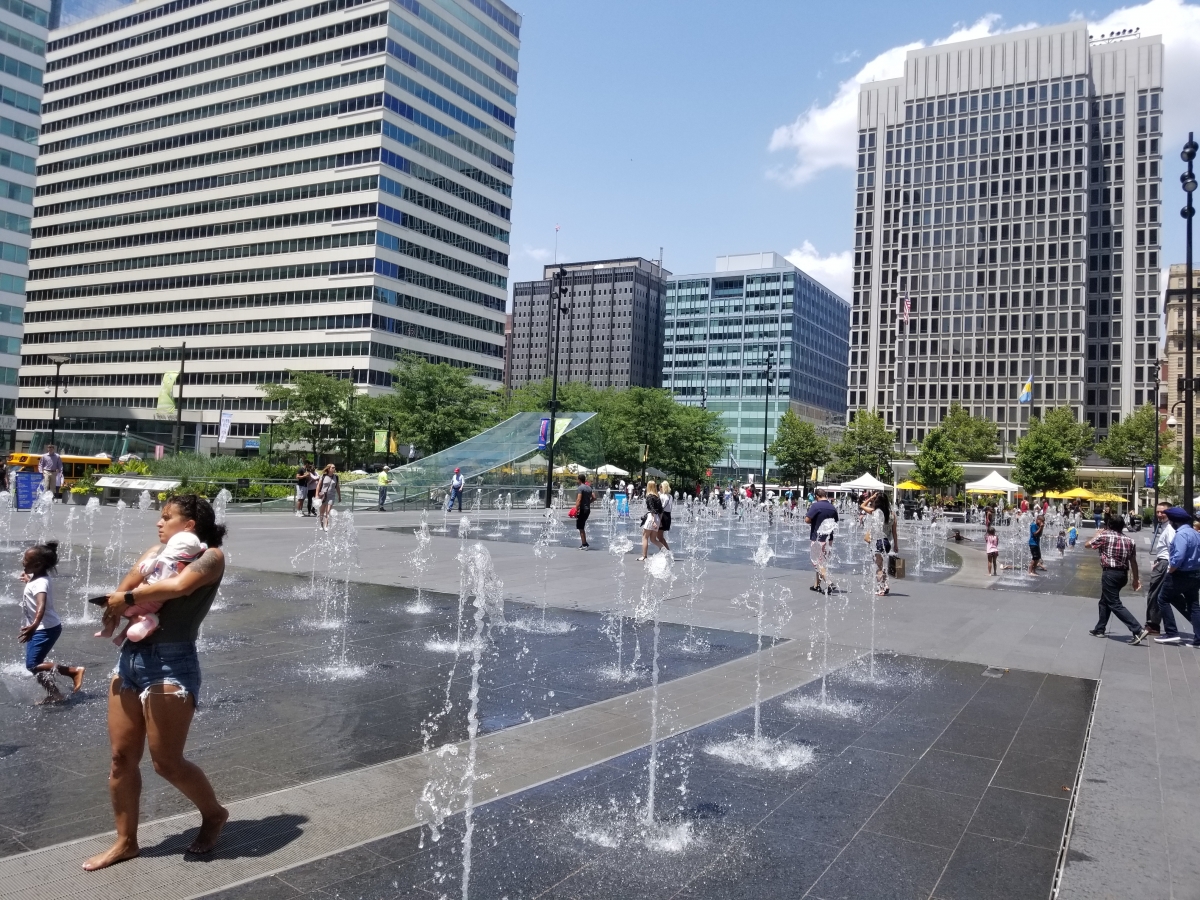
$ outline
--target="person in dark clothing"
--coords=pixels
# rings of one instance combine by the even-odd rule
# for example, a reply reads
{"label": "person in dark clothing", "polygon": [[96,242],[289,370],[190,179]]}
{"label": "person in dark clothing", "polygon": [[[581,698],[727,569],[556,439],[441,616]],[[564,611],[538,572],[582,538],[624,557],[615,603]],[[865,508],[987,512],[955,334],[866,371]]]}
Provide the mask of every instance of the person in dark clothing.
{"label": "person in dark clothing", "polygon": [[804,521],[810,525],[810,559],[813,563],[816,579],[815,583],[810,589],[816,591],[823,590],[823,573],[825,569],[825,562],[834,539],[833,534],[827,531],[822,532],[821,525],[828,520],[838,522],[838,513],[836,507],[829,501],[825,489],[817,488],[815,502],[808,507]]}
{"label": "person in dark clothing", "polygon": [[1089,633],[1096,637],[1104,637],[1110,615],[1114,615],[1129,628],[1133,636],[1130,643],[1136,645],[1145,640],[1149,633],[1121,602],[1119,593],[1128,581],[1132,571],[1132,586],[1135,591],[1140,590],[1140,580],[1136,560],[1134,541],[1123,535],[1124,523],[1120,517],[1110,516],[1106,521],[1106,528],[1086,543],[1085,547],[1098,550],[1102,569],[1102,580],[1098,624]]}
{"label": "person in dark clothing", "polygon": [[585,528],[590,512],[593,495],[593,488],[588,484],[586,474],[578,474],[578,483],[577,494],[574,505],[576,526],[581,542],[580,549],[585,551],[589,549]]}

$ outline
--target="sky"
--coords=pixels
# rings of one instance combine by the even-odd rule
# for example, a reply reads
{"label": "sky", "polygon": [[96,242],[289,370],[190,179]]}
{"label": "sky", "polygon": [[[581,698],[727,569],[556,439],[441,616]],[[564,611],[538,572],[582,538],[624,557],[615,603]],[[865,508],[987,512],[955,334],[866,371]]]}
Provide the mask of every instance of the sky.
{"label": "sky", "polygon": [[1185,199],[1176,177],[1185,169],[1177,156],[1190,128],[1200,132],[1200,5],[1174,0],[1081,8],[1055,0],[1016,0],[1002,6],[982,0],[929,0],[916,4],[662,0],[511,0],[522,16],[511,263],[512,282],[541,278],[542,266],[556,258],[561,262],[633,256],[659,258],[676,275],[711,271],[717,255],[774,250],[843,296],[849,296],[858,83],[901,75],[906,49],[1077,19],[1088,21],[1092,35],[1139,26],[1143,36],[1162,34],[1166,58],[1164,179],[1165,261],[1183,261],[1184,227],[1177,211]]}

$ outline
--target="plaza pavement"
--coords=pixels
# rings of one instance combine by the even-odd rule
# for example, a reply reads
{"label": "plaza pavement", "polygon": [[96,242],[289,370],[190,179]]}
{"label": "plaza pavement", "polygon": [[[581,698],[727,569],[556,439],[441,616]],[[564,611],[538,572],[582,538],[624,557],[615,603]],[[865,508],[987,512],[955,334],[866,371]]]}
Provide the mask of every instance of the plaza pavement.
{"label": "plaza pavement", "polygon": [[[983,574],[982,553],[958,547],[963,569],[939,584],[894,581],[891,597],[878,600],[874,644],[880,650],[1101,680],[1059,898],[1200,898],[1200,796],[1196,764],[1200,749],[1200,652],[1184,647],[1128,646],[1122,632],[1101,641],[1086,634],[1095,623],[1096,598],[1000,587]],[[104,879],[82,880],[74,867],[78,857],[104,841],[102,836],[0,860],[0,897],[196,896],[338,851],[411,825],[397,810],[411,810],[415,772],[393,781],[372,769],[298,787],[310,812],[303,839],[247,857],[235,855],[204,863],[160,855],[118,867]],[[500,733],[493,738],[541,748],[527,765],[513,766],[514,753],[495,756],[496,795],[517,790],[609,757],[646,741],[643,698],[599,710],[600,705]],[[232,513],[229,546],[232,566],[291,573],[296,550],[315,534],[313,520],[276,513]],[[782,693],[815,677],[804,651],[816,630],[819,596],[808,591],[809,572],[774,568],[770,575],[793,590],[793,616],[782,633],[794,642],[773,651],[770,694]],[[379,529],[416,524],[419,514],[358,512],[360,581],[384,585],[412,586],[403,561],[414,545],[413,535]],[[548,562],[553,605],[598,610],[611,603],[613,562],[608,553],[582,553],[569,546],[572,535]],[[739,661],[682,679],[673,688],[694,713],[680,717],[680,727],[691,727],[745,705],[752,667]],[[698,626],[750,631],[748,614],[729,602],[749,584],[750,566],[710,562],[693,615]],[[543,592],[530,545],[485,541],[509,599],[539,602]],[[830,636],[843,662],[870,649],[870,610],[861,600],[832,604]],[[458,591],[457,539],[433,537],[433,563],[424,577],[425,588],[453,593]],[[389,784],[399,796],[379,800],[386,815],[370,819],[365,828],[346,830],[335,800],[341,794],[379,797]],[[152,544],[154,513],[126,513],[125,540],[128,548]],[[247,801],[246,818],[263,817],[279,806],[279,793]],[[1072,561],[1081,576],[1053,583],[1090,584],[1091,555],[1079,548]],[[685,621],[683,596],[677,596],[664,607],[664,620]],[[155,885],[174,884],[175,889],[134,890],[147,880],[139,865],[156,869]],[[579,746],[556,745],[555,728],[585,735]],[[151,823],[146,832],[164,837],[181,829],[179,822]],[[112,511],[101,509],[97,531],[108,539]],[[633,557],[626,563],[631,589],[641,582]],[[1145,601],[1127,592],[1127,605],[1140,617]],[[63,878],[47,877],[62,868]]]}

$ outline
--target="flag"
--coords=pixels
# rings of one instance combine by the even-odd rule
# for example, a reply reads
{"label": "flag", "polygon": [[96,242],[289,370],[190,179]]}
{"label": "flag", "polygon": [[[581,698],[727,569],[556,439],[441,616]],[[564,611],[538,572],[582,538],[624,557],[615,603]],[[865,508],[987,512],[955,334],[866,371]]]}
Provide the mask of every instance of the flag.
{"label": "flag", "polygon": [[397,444],[396,439],[394,435],[389,435],[389,447],[388,452],[391,454],[397,454]]}
{"label": "flag", "polygon": [[384,430],[376,430],[374,433],[374,452],[379,453],[386,453],[388,432]]}
{"label": "flag", "polygon": [[1021,390],[1018,400],[1023,404],[1031,402],[1032,396],[1032,383],[1031,379],[1026,381]]}
{"label": "flag", "polygon": [[907,292],[904,299],[902,318],[906,326],[909,321],[909,317],[911,309],[911,302]]}
{"label": "flag", "polygon": [[546,417],[540,420],[538,440],[538,450],[546,449],[550,440],[549,430],[550,426],[550,419]]}
{"label": "flag", "polygon": [[163,373],[156,407],[156,411],[160,413],[175,413],[176,409],[173,393],[179,374],[176,370]]}
{"label": "flag", "polygon": [[569,427],[571,423],[572,419],[568,418],[556,418],[553,440],[555,444],[556,444]]}

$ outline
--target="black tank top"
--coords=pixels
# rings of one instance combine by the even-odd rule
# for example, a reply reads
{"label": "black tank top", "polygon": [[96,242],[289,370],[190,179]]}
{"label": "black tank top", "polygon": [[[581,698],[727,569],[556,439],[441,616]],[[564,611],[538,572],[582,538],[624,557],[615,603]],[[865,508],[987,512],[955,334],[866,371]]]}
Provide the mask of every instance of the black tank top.
{"label": "black tank top", "polygon": [[206,616],[219,589],[221,580],[199,588],[190,595],[173,599],[164,603],[157,614],[159,618],[159,627],[139,644],[145,644],[181,642],[196,642],[201,624]]}

